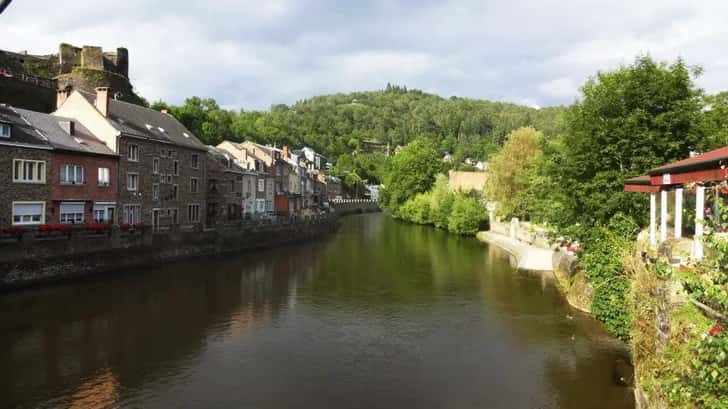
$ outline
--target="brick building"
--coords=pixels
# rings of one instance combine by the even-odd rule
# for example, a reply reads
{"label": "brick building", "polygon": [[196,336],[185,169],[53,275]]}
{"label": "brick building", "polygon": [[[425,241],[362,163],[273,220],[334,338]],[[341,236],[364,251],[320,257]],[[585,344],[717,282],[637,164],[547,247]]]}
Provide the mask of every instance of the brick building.
{"label": "brick building", "polygon": [[50,166],[50,193],[49,222],[73,224],[90,223],[113,223],[116,210],[117,187],[118,156],[81,124],[69,118],[65,118],[32,111],[17,109],[46,139],[53,148]]}
{"label": "brick building", "polygon": [[49,221],[48,200],[50,194],[51,166],[52,147],[45,137],[26,119],[22,117],[18,110],[4,105],[0,105],[0,228],[15,226],[29,226],[45,224]]}
{"label": "brick building", "polygon": [[74,91],[68,95],[59,90],[57,115],[72,118],[82,124],[101,140],[115,153],[119,155],[118,178],[118,221],[123,224],[141,224],[150,225],[157,229],[167,229],[174,226],[187,227],[201,226],[205,222],[206,208],[206,171],[207,147],[171,115],[110,98],[108,88],[98,88],[96,95]]}

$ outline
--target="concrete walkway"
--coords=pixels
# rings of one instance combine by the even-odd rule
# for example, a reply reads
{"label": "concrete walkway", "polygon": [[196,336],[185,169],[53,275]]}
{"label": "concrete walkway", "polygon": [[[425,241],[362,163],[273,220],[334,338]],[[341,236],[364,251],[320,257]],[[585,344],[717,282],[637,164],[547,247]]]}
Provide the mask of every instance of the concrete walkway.
{"label": "concrete walkway", "polygon": [[541,248],[533,247],[504,235],[488,231],[484,231],[477,234],[477,238],[482,241],[491,244],[496,245],[514,255],[517,261],[517,268],[520,270],[537,271],[553,271],[552,259],[553,251]]}

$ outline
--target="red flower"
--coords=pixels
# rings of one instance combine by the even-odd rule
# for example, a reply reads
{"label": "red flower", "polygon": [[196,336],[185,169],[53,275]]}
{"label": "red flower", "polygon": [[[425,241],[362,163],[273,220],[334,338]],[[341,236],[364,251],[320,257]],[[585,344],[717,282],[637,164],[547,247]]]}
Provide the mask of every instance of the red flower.
{"label": "red flower", "polygon": [[716,323],[709,331],[709,335],[714,337],[718,335],[722,332],[722,327],[720,324]]}

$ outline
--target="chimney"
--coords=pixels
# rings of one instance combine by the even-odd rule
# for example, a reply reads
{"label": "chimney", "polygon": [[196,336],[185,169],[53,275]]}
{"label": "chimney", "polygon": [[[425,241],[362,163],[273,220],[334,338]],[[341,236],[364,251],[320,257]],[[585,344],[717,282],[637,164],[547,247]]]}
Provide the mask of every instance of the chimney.
{"label": "chimney", "polygon": [[57,90],[57,96],[56,109],[59,109],[65,102],[69,96],[71,91],[70,87],[67,87],[61,90]]}
{"label": "chimney", "polygon": [[96,101],[95,105],[98,110],[104,117],[108,117],[109,97],[109,91],[110,91],[109,87],[98,87],[95,89],[97,94],[96,97]]}
{"label": "chimney", "polygon": [[74,136],[75,132],[75,122],[71,120],[60,120],[59,123],[60,127],[67,133],[71,136]]}

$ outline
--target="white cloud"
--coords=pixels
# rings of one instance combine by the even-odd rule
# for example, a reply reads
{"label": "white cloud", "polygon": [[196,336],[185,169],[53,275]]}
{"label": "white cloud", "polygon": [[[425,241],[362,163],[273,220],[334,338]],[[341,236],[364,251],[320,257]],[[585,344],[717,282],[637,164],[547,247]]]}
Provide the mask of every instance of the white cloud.
{"label": "white cloud", "polygon": [[535,106],[572,103],[580,85],[596,71],[610,69],[631,62],[638,53],[649,53],[656,58],[671,60],[681,56],[690,64],[703,65],[705,74],[698,83],[712,93],[728,88],[725,78],[728,60],[722,46],[728,43],[728,2],[717,0],[694,2],[675,0],[614,1],[609,3],[595,0],[514,0],[510,2],[485,2],[481,0],[338,2],[331,0],[226,0],[199,2],[189,0],[82,1],[25,0],[13,2],[0,19],[0,48],[41,53],[56,52],[59,42],[100,45],[109,50],[121,46],[129,47],[132,82],[141,94],[151,100],[163,99],[176,104],[193,95],[215,97],[221,105],[263,109],[274,103],[288,103],[322,93],[381,88],[388,82],[426,90],[438,90],[445,97],[452,95],[519,102]]}

